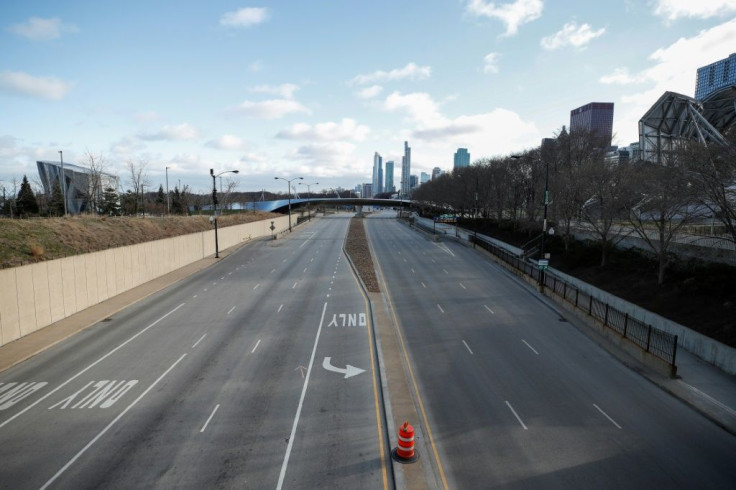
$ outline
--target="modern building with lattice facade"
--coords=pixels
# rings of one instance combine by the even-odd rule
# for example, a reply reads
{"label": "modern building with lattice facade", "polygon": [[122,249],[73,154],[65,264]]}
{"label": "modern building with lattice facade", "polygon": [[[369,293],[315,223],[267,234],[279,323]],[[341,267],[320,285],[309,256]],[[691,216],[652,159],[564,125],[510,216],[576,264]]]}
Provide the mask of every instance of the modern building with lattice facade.
{"label": "modern building with lattice facade", "polygon": [[715,62],[697,69],[697,73],[695,93],[695,99],[702,101],[706,99],[709,95],[726,87],[736,85],[736,52],[727,58]]}
{"label": "modern building with lattice facade", "polygon": [[[58,182],[66,199],[67,213],[72,214],[79,214],[89,211],[90,196],[95,193],[95,201],[100,202],[105,189],[112,188],[118,192],[119,180],[118,176],[106,173],[99,173],[97,178],[88,168],[68,163],[63,163],[63,180],[62,176],[62,166],[61,162],[37,161],[39,176],[46,193],[50,195],[53,191],[54,184]],[[99,182],[94,181],[99,178]]]}

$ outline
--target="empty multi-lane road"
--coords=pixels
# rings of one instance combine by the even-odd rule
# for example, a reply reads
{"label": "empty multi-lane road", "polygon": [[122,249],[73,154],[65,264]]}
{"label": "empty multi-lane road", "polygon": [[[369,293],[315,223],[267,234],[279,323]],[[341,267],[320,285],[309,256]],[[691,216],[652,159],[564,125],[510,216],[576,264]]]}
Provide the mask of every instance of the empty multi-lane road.
{"label": "empty multi-lane road", "polygon": [[242,249],[212,267],[140,303],[32,359],[0,374],[0,397],[15,391],[0,408],[0,488],[217,488],[385,488],[389,478],[374,360],[365,302],[342,249],[349,219],[340,218],[318,220],[283,240],[261,242]]}
{"label": "empty multi-lane road", "polygon": [[[391,488],[395,479],[389,454],[394,436],[386,430],[384,401],[369,307],[342,249],[350,214],[317,219],[279,240],[258,242],[244,247],[213,266],[130,307],[0,375],[0,488]],[[393,219],[395,213],[384,211],[364,220],[393,324],[406,362],[404,373],[415,392],[422,463],[428,470],[425,486],[437,488],[734,488],[736,439],[615,360],[563,318],[534,292],[474,249],[452,241],[437,243]]]}

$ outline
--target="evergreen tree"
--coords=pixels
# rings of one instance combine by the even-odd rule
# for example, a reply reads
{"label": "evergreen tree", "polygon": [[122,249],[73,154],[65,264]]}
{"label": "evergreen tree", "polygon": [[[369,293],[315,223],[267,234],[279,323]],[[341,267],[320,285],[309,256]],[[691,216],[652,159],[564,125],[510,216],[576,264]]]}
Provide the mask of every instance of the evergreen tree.
{"label": "evergreen tree", "polygon": [[107,187],[104,191],[102,198],[102,214],[110,216],[119,216],[121,212],[121,209],[117,192],[111,187]]}
{"label": "evergreen tree", "polygon": [[158,204],[165,204],[166,200],[166,196],[162,185],[161,184],[157,193],[156,202]]}
{"label": "evergreen tree", "polygon": [[24,175],[20,190],[17,198],[16,205],[18,216],[25,217],[32,215],[38,215],[39,211],[38,203],[29,183],[26,176]]}
{"label": "evergreen tree", "polygon": [[184,214],[184,208],[182,200],[182,196],[177,187],[175,187],[172,199],[171,212],[175,214]]}
{"label": "evergreen tree", "polygon": [[58,181],[55,181],[52,191],[51,199],[49,203],[49,216],[64,216],[64,203],[62,191]]}

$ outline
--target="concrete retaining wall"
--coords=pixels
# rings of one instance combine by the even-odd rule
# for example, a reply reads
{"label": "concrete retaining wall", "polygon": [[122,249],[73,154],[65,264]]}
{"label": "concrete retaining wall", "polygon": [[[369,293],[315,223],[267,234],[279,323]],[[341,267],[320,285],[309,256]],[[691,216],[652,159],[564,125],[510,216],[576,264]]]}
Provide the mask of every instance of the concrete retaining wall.
{"label": "concrete retaining wall", "polygon": [[550,268],[549,272],[571,284],[580,290],[632,317],[656,328],[678,336],[678,342],[679,346],[696,355],[705,361],[716,366],[730,374],[736,374],[736,349],[701,334],[685,326],[679,324],[593,286],[571,276],[554,269]]}
{"label": "concrete retaining wall", "polygon": [[[0,270],[0,346],[36,331],[62,319],[114,296],[215,253],[215,234],[211,231],[202,232],[28,265],[15,268]],[[274,233],[279,234],[289,229],[288,216],[218,229],[219,249],[223,250],[250,240],[272,235],[270,228],[272,220],[275,227]],[[292,215],[292,224],[296,224],[297,217]]]}

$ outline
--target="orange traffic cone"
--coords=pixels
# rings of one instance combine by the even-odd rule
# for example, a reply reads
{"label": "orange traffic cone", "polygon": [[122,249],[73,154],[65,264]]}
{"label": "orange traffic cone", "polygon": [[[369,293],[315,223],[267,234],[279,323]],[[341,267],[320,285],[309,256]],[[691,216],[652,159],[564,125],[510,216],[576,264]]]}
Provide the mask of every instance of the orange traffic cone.
{"label": "orange traffic cone", "polygon": [[414,441],[414,429],[407,420],[400,428],[398,432],[398,445],[392,452],[393,459],[401,463],[414,463],[418,458],[418,451],[415,450]]}

